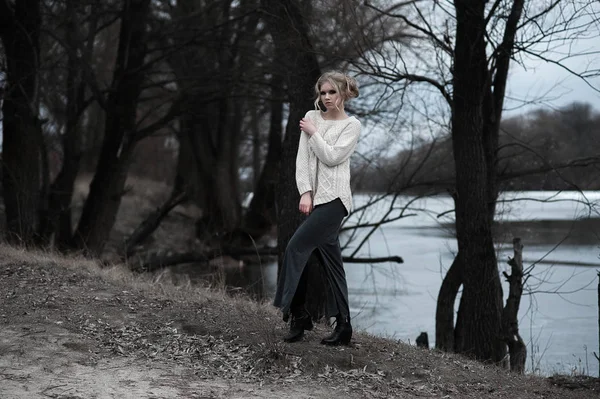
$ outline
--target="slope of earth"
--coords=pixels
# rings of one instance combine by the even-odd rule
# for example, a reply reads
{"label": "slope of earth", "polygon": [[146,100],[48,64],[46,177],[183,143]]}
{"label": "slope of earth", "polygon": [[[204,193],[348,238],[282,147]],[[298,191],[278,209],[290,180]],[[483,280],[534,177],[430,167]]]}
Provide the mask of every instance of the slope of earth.
{"label": "slope of earth", "polygon": [[327,334],[329,327],[320,324],[299,343],[287,344],[280,341],[287,328],[273,308],[241,297],[231,297],[222,292],[196,287],[178,287],[127,272],[122,266],[100,268],[95,262],[79,258],[66,258],[38,252],[31,252],[0,245],[0,398],[53,398],[58,399],[121,398],[359,398],[587,398],[598,396],[600,385],[593,379],[583,380],[512,375],[493,366],[488,366],[454,355],[424,350],[399,342],[357,333],[350,347],[322,347],[320,337]]}

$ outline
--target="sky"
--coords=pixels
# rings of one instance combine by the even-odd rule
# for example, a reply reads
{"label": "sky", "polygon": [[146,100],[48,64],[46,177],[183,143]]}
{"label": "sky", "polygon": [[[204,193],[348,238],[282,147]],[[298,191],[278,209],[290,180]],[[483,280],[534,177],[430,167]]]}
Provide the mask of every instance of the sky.
{"label": "sky", "polygon": [[[528,59],[526,68],[514,62],[511,64],[508,83],[505,116],[511,116],[527,112],[529,110],[542,107],[560,107],[576,101],[590,103],[596,111],[600,112],[600,76],[589,78],[588,83],[557,65]],[[579,71],[588,68],[589,62],[595,63],[596,68],[600,68],[600,56],[596,56],[594,61],[582,58],[571,60],[567,63],[569,67]],[[600,37],[597,43],[592,48],[600,53]],[[584,44],[579,44],[580,50],[587,50],[591,47]]]}
{"label": "sky", "polygon": [[[596,111],[600,112],[600,4],[597,0],[578,10],[576,18],[568,18],[569,23],[561,23],[561,17],[548,18],[547,22],[557,21],[554,28],[545,27],[543,30],[554,29],[558,32],[549,40],[540,38],[539,44],[531,47],[532,53],[542,54],[546,58],[558,61],[570,71],[560,66],[520,52],[516,57],[519,62],[512,62],[510,68],[505,115],[518,114],[532,108],[547,107],[560,107],[576,101],[590,103]],[[585,81],[574,75],[587,72],[592,76]],[[572,15],[573,9],[569,7],[562,7],[566,15]],[[524,100],[534,102],[521,109]]]}

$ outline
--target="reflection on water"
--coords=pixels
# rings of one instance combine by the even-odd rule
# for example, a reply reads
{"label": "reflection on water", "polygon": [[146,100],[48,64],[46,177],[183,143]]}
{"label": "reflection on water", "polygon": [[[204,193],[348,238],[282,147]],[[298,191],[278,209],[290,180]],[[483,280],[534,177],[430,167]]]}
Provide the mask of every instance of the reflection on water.
{"label": "reflection on water", "polygon": [[[526,285],[520,311],[520,331],[528,347],[528,370],[549,374],[554,372],[598,374],[598,365],[591,352],[598,351],[597,268],[600,268],[600,220],[594,204],[600,199],[600,192],[572,193],[527,192],[502,194],[505,201],[499,204],[496,232],[499,267],[501,271],[508,270],[507,260],[512,254],[512,238],[518,236],[523,240],[525,268],[534,266]],[[445,272],[452,262],[456,247],[453,232],[452,200],[448,197],[420,199],[412,204],[411,217],[397,220],[382,227],[356,255],[361,257],[398,255],[404,258],[404,264],[345,264],[349,287],[352,316],[356,327],[374,334],[391,337],[412,343],[421,331],[428,331],[431,342],[435,337],[435,310],[437,294]],[[245,288],[254,298],[267,298],[273,295],[276,285],[276,264],[272,261],[262,266],[230,267],[207,271],[197,268],[179,272],[192,274],[194,280],[221,274],[226,285]],[[375,220],[390,207],[383,201],[371,209],[364,220]],[[368,201],[368,195],[357,195],[354,200],[357,206]],[[353,251],[361,235],[348,244],[345,253]],[[347,226],[355,222],[356,215],[345,222]],[[505,298],[509,287],[503,281]],[[341,240],[344,245],[349,236],[344,234]]]}

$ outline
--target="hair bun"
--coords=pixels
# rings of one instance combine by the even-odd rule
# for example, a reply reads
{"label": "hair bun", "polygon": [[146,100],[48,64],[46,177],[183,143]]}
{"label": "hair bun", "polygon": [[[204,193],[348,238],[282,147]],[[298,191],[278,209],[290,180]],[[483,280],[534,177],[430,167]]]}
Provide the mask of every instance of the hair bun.
{"label": "hair bun", "polygon": [[347,90],[347,97],[350,98],[357,98],[359,95],[359,91],[358,84],[355,78],[352,77],[346,74],[345,75]]}

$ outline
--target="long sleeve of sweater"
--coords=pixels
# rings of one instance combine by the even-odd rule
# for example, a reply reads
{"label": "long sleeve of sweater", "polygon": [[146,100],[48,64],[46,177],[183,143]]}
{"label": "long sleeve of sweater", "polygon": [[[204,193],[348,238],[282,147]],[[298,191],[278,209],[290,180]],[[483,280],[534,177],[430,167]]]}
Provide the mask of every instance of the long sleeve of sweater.
{"label": "long sleeve of sweater", "polygon": [[296,160],[296,182],[299,193],[301,195],[309,191],[312,191],[311,182],[309,172],[308,140],[306,132],[301,131],[299,143]]}
{"label": "long sleeve of sweater", "polygon": [[355,119],[347,125],[335,144],[329,146],[318,131],[307,141],[309,145],[315,153],[319,160],[328,166],[334,166],[342,163],[348,159],[352,154],[354,150],[360,134],[361,126],[360,122]]}

